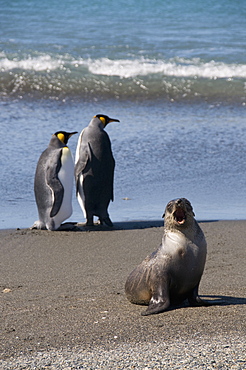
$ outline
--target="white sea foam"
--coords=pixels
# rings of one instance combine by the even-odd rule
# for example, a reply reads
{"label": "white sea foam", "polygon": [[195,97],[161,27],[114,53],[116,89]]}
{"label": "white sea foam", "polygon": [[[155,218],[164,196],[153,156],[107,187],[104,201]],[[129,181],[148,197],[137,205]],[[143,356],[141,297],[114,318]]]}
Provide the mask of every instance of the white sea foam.
{"label": "white sea foam", "polygon": [[246,65],[232,64],[224,64],[226,63],[212,61],[205,63],[199,60],[200,59],[186,60],[181,59],[168,61],[160,60],[139,59],[135,60],[112,60],[105,58],[95,60],[82,60],[76,63],[86,65],[91,73],[99,75],[116,76],[123,78],[127,78],[139,76],[146,76],[152,74],[161,74],[166,76],[181,77],[198,77],[215,79],[218,78],[246,78]]}
{"label": "white sea foam", "polygon": [[60,68],[63,64],[62,60],[53,58],[49,55],[40,55],[42,56],[34,57],[29,57],[24,59],[18,60],[20,59],[15,58],[11,60],[6,57],[3,57],[0,61],[0,69],[3,71],[7,71],[15,69],[28,70],[41,71],[45,71],[54,70]]}
{"label": "white sea foam", "polygon": [[90,73],[95,75],[114,76],[122,78],[133,78],[139,76],[146,76],[156,74],[160,74],[164,76],[183,78],[187,77],[216,79],[223,78],[246,78],[246,64],[226,64],[222,62],[208,61],[210,62],[204,62],[198,58],[188,60],[181,58],[166,60],[158,60],[142,58],[136,59],[122,59],[114,60],[106,58],[94,59],[83,59],[75,60],[67,55],[59,55],[53,56],[43,55],[21,59],[9,59],[4,55],[0,55],[0,69],[2,72],[16,69],[38,71],[50,71],[58,69],[64,69],[68,70],[71,68],[85,67]]}

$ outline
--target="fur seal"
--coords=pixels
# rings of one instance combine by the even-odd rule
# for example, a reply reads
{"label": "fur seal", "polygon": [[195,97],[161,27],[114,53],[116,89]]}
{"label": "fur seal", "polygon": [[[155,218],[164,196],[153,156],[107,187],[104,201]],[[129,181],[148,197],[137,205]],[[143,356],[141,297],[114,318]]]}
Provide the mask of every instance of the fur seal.
{"label": "fur seal", "polygon": [[164,215],[164,233],[160,247],[150,255],[139,265],[133,270],[127,279],[125,286],[126,295],[130,303],[148,305],[148,309],[141,314],[147,315],[160,313],[168,309],[169,305],[181,304],[187,298],[191,306],[207,306],[209,303],[201,299],[198,294],[198,289],[205,265],[207,249],[206,241],[202,231],[194,217],[193,209],[190,202],[184,198],[178,198],[169,202],[166,207]]}

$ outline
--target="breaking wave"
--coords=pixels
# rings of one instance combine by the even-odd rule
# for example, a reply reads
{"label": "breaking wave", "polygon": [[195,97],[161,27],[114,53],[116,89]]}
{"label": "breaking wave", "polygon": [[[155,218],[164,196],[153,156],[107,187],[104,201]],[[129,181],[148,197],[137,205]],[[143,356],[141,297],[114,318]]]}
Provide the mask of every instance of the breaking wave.
{"label": "breaking wave", "polygon": [[177,100],[181,99],[192,100],[197,99],[233,101],[246,102],[246,64],[226,64],[222,62],[212,61],[206,62],[196,58],[190,60],[181,58],[176,58],[168,60],[159,60],[142,58],[136,59],[124,59],[112,60],[107,58],[93,59],[74,58],[67,54],[63,55],[41,55],[8,57],[4,54],[0,54],[0,95],[4,97],[15,96],[23,97],[27,95],[31,97],[55,98],[59,99],[72,97],[89,98],[123,98],[148,99],[163,98]]}
{"label": "breaking wave", "polygon": [[118,76],[122,78],[126,78],[156,74],[160,74],[164,76],[181,77],[221,78],[246,78],[246,65],[237,65],[235,64],[227,65],[223,63],[213,61],[206,63],[202,62],[198,59],[189,60],[179,59],[168,61],[143,59],[137,60],[110,60],[106,58],[103,58],[95,61],[78,61],[77,64],[86,65],[91,73],[112,76]]}

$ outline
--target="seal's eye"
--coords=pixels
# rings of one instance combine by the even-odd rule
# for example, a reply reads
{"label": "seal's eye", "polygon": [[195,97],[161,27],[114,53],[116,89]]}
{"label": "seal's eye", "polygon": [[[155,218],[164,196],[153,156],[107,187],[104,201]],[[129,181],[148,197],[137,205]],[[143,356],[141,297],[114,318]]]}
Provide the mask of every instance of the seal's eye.
{"label": "seal's eye", "polygon": [[173,208],[173,203],[174,205],[173,201],[171,201],[167,204],[166,209],[167,211],[171,213]]}
{"label": "seal's eye", "polygon": [[193,212],[193,208],[191,204],[187,199],[185,203],[188,213],[189,212],[190,212],[194,214]]}

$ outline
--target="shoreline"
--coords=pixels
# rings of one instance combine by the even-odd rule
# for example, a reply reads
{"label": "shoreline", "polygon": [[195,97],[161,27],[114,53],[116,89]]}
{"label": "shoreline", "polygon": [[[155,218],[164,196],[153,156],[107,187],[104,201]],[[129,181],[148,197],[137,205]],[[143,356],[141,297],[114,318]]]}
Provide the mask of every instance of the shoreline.
{"label": "shoreline", "polygon": [[[113,228],[106,226],[102,226],[94,222],[94,226],[90,227],[86,227],[85,222],[70,221],[62,223],[58,230],[55,230],[55,232],[60,231],[101,231],[105,230],[111,231],[120,230],[141,229],[157,227],[164,227],[164,220],[162,219],[145,220],[139,219],[132,219],[134,220],[120,221],[113,222]],[[216,218],[214,219],[199,219],[196,221],[200,224],[206,223],[223,222],[246,222],[246,219],[243,218],[239,219],[222,219]],[[17,227],[11,228],[0,228],[0,233],[6,231],[10,231],[31,230],[31,227]],[[41,230],[44,231],[49,231],[47,230]],[[36,228],[32,230],[37,230]]]}
{"label": "shoreline", "polygon": [[49,369],[73,369],[85,363],[85,368],[102,369],[102,368],[123,369],[131,365],[138,368],[158,366],[181,369],[183,365],[202,368],[215,367],[223,363],[225,368],[245,369],[246,329],[245,309],[246,301],[245,232],[246,220],[224,221],[198,221],[206,237],[208,246],[207,260],[199,291],[200,295],[216,301],[215,305],[208,307],[189,307],[186,303],[161,314],[146,317],[140,316],[145,307],[131,304],[125,297],[124,286],[127,277],[134,267],[159,246],[163,233],[163,220],[116,223],[112,231],[107,227],[83,228],[72,231],[67,230],[52,232],[44,230],[16,229],[0,230],[0,250],[1,254],[0,269],[1,320],[0,331],[0,364],[5,369],[23,369],[25,364],[43,366]]}

